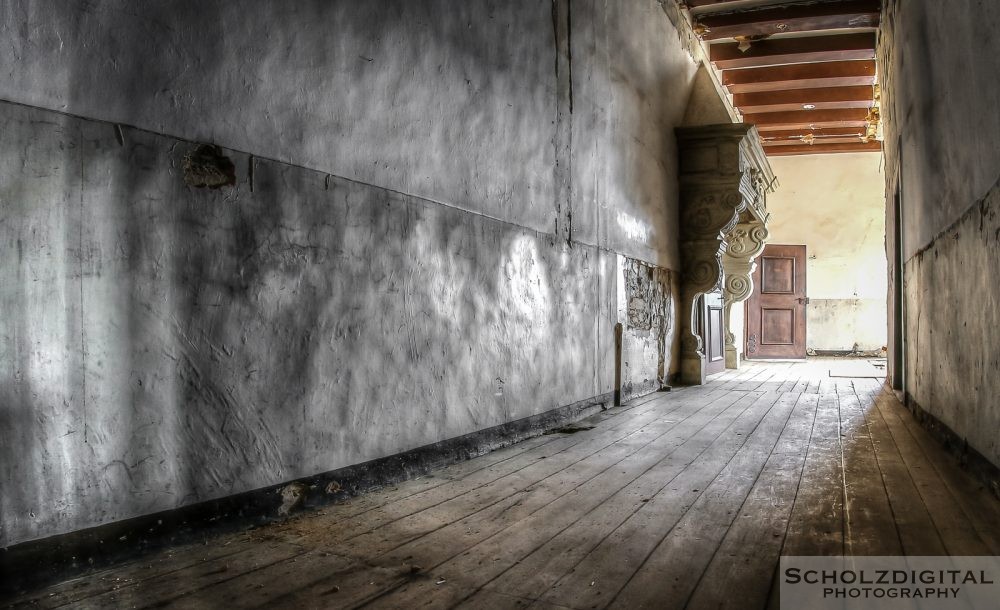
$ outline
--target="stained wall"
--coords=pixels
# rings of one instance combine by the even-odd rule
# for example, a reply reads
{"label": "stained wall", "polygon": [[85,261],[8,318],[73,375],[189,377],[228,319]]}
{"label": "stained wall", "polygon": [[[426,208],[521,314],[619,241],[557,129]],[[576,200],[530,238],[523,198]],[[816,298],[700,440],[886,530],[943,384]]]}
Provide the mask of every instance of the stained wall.
{"label": "stained wall", "polygon": [[[888,252],[891,260],[899,254],[902,274],[891,274],[890,296],[901,282],[902,319],[890,318],[891,331],[902,330],[904,350],[902,366],[894,366],[893,376],[904,385],[910,401],[950,429],[963,445],[1000,466],[1000,408],[997,404],[998,333],[997,306],[1000,290],[995,280],[1000,223],[996,214],[1000,172],[1000,151],[995,143],[1000,130],[1000,85],[995,77],[1000,69],[1000,41],[995,34],[1000,26],[1000,5],[966,0],[944,3],[927,0],[886,1],[879,48],[879,70],[883,85],[886,173]],[[897,225],[901,239],[895,238]],[[898,197],[900,213],[894,204]]]}
{"label": "stained wall", "polygon": [[[677,265],[677,161],[672,129],[682,121],[697,65],[660,2],[637,0],[613,6],[594,0],[303,2],[160,1],[144,2],[6,2],[0,13],[0,156],[0,242],[6,262],[0,275],[0,547],[263,487],[385,456],[581,401],[606,402],[614,388],[614,326],[623,324],[625,383],[634,395],[652,390],[677,367],[673,353]],[[235,184],[213,190],[185,183],[185,158],[201,143],[213,143],[233,165]]]}

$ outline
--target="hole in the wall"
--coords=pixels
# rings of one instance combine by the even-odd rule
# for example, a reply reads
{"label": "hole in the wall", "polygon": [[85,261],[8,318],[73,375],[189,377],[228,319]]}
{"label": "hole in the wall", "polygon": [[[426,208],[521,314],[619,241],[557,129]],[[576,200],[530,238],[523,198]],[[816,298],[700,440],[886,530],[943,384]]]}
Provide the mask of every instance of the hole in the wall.
{"label": "hole in the wall", "polygon": [[235,166],[231,160],[223,154],[222,149],[216,145],[206,144],[201,144],[184,156],[183,160],[184,182],[190,186],[200,188],[204,187],[215,189],[225,186],[231,186],[236,184],[236,175]]}

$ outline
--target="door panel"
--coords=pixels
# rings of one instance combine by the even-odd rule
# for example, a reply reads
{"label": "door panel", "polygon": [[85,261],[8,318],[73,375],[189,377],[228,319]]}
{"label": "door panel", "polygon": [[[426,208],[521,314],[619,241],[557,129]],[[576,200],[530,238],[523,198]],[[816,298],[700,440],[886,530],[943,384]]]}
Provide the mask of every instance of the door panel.
{"label": "door panel", "polygon": [[794,345],[794,310],[788,309],[761,308],[761,331],[760,343],[764,345]]}
{"label": "door panel", "polygon": [[754,274],[754,292],[747,302],[746,343],[744,353],[746,358],[804,358],[806,354],[806,246],[768,245],[757,260],[757,268]]}
{"label": "door panel", "polygon": [[791,258],[764,255],[760,257],[758,264],[762,274],[761,291],[770,294],[789,294],[794,292],[794,282],[795,260]]}
{"label": "door panel", "polygon": [[705,320],[702,337],[706,359],[706,375],[714,374],[725,370],[725,334],[723,298],[721,292],[704,294],[704,307],[702,314]]}

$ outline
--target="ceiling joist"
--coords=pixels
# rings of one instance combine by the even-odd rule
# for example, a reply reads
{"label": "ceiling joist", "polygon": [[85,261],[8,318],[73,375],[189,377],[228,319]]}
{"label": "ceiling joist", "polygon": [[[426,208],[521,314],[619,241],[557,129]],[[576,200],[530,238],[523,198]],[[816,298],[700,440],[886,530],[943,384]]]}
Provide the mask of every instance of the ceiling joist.
{"label": "ceiling joist", "polygon": [[750,93],[738,93],[733,96],[733,103],[744,113],[776,112],[808,109],[870,108],[873,104],[873,89],[869,85],[868,86],[837,87],[758,92]]}
{"label": "ceiling joist", "polygon": [[726,11],[726,2],[691,0],[686,4],[692,8],[714,6],[725,12],[716,12],[700,15],[694,19],[694,28],[704,40],[716,40],[741,36],[757,36],[838,29],[877,28],[880,20],[880,0],[853,0],[842,2],[802,2],[735,11]]}
{"label": "ceiling joist", "polygon": [[805,144],[793,146],[764,146],[765,152],[770,156],[784,156],[810,154],[842,153],[861,152],[876,152],[881,151],[881,143],[877,141],[873,141],[866,143],[861,142],[846,144]]}
{"label": "ceiling joist", "polygon": [[767,140],[765,144],[769,147],[811,144],[813,146],[831,144],[844,144],[863,143],[862,139],[858,137],[840,136],[817,138],[809,138],[805,137],[787,140]]}
{"label": "ceiling joist", "polygon": [[761,135],[764,145],[771,145],[781,141],[794,141],[798,142],[810,135],[817,141],[835,138],[847,138],[860,142],[866,131],[864,127],[842,127],[838,128],[812,129],[804,128],[785,130],[773,130]]}
{"label": "ceiling joist", "polygon": [[744,115],[744,122],[756,125],[761,132],[774,130],[807,129],[813,130],[822,128],[841,127],[863,127],[867,125],[868,111],[864,109],[838,109],[834,110],[818,110],[749,114]]}
{"label": "ceiling joist", "polygon": [[858,33],[852,34],[771,40],[765,40],[752,43],[749,49],[741,50],[738,43],[727,43],[713,44],[710,49],[710,59],[718,69],[723,70],[803,63],[854,60],[875,60],[876,38],[874,33]]}
{"label": "ceiling joist", "polygon": [[873,85],[875,81],[876,67],[874,61],[842,61],[805,64],[795,64],[780,66],[723,71],[723,83],[733,94],[767,91],[780,91],[789,89],[819,88],[849,86]]}

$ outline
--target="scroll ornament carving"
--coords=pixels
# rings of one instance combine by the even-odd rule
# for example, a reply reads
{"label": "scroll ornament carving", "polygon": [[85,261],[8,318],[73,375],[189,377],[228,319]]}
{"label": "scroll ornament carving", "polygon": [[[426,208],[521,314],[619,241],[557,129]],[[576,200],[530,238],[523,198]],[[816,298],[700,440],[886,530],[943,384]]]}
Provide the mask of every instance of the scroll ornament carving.
{"label": "scroll ornament carving", "polygon": [[730,233],[727,250],[723,257],[723,266],[725,274],[724,297],[724,313],[727,328],[725,338],[727,357],[727,363],[734,367],[738,366],[738,359],[735,336],[731,331],[730,316],[734,305],[748,298],[753,290],[752,275],[756,266],[755,258],[763,251],[769,233],[762,221],[752,220],[737,225]]}
{"label": "scroll ornament carving", "polygon": [[730,188],[726,189],[717,187],[713,190],[688,190],[684,201],[690,202],[682,209],[680,230],[683,237],[680,245],[683,265],[681,298],[686,312],[682,318],[681,337],[682,375],[685,358],[689,363],[689,370],[701,369],[701,362],[704,358],[702,340],[695,332],[695,305],[702,294],[723,288],[723,254],[727,248],[726,236],[737,226],[742,212],[746,210],[747,201],[739,190]]}
{"label": "scroll ornament carving", "polygon": [[700,293],[712,291],[719,288],[723,275],[722,271],[721,254],[717,252],[713,252],[706,250],[694,250],[688,253],[689,263],[682,277],[690,290],[694,290]]}
{"label": "scroll ornament carving", "polygon": [[[752,258],[759,253],[766,238],[764,202],[765,191],[770,189],[773,178],[755,128],[744,124],[724,124],[677,129],[677,136],[681,156],[680,201],[681,302],[684,313],[681,317],[681,377],[684,382],[699,384],[705,382],[705,356],[698,332],[699,300],[702,294],[722,288],[728,304],[737,298],[745,299],[751,292]],[[758,227],[752,221],[760,221]]]}
{"label": "scroll ornament carving", "polygon": [[744,300],[749,297],[752,291],[752,281],[749,277],[741,275],[735,276],[727,275],[725,282],[725,299],[731,299],[734,303]]}
{"label": "scroll ornament carving", "polygon": [[727,255],[734,258],[755,258],[763,248],[769,233],[762,223],[743,223],[734,227],[728,239]]}

